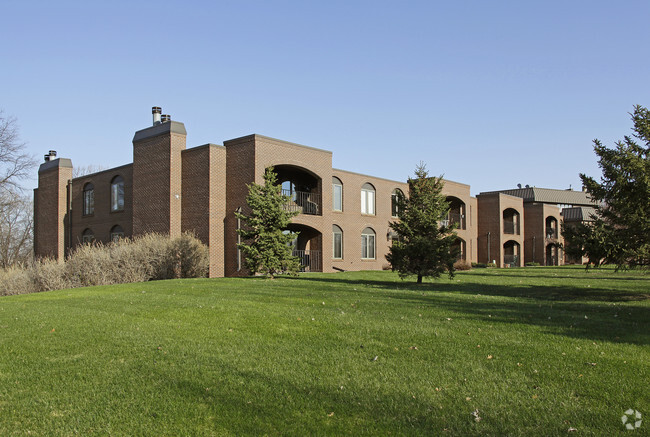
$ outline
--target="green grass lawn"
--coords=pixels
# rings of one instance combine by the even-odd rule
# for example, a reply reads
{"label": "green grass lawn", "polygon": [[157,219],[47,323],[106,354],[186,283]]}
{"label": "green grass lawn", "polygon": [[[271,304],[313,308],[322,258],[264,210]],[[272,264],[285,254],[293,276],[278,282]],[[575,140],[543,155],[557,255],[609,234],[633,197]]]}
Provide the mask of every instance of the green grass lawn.
{"label": "green grass lawn", "polygon": [[[256,279],[177,280],[68,290],[0,298],[0,435],[277,435],[566,435],[572,427],[571,435],[650,435],[650,275],[609,270],[586,273],[583,268],[563,268],[477,269],[417,286],[389,272],[305,274],[298,278]],[[644,423],[634,432],[625,430],[620,417],[630,407],[644,414]]]}

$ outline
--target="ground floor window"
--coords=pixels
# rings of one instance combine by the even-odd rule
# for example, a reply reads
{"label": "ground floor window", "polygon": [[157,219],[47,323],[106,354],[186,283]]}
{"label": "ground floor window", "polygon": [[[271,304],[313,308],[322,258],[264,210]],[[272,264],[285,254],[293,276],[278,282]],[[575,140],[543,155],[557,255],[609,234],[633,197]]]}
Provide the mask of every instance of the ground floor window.
{"label": "ground floor window", "polygon": [[362,253],[362,259],[375,259],[375,232],[370,228],[365,228],[362,233],[362,239],[361,243]]}
{"label": "ground floor window", "polygon": [[118,225],[115,225],[111,230],[110,235],[111,241],[115,242],[119,240],[124,237],[124,232],[122,227]]}
{"label": "ground floor window", "polygon": [[340,227],[336,225],[333,225],[332,229],[333,235],[333,259],[343,259],[342,252],[342,231]]}
{"label": "ground floor window", "polygon": [[87,244],[93,243],[95,239],[94,234],[94,232],[89,228],[88,228],[83,231],[81,241],[82,239],[82,243]]}

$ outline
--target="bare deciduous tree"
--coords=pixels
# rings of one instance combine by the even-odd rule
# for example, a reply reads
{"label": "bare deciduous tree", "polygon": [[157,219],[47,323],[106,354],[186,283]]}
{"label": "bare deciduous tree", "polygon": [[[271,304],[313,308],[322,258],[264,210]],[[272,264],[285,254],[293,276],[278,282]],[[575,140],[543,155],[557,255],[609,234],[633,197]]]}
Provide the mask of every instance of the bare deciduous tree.
{"label": "bare deciduous tree", "polygon": [[91,174],[100,172],[109,168],[103,165],[90,165],[82,166],[78,166],[74,167],[73,172],[73,178],[75,178]]}
{"label": "bare deciduous tree", "polygon": [[24,263],[32,259],[33,237],[33,205],[31,199],[15,190],[11,190],[3,189],[0,193],[0,267],[6,267],[18,263]]}
{"label": "bare deciduous tree", "polygon": [[21,189],[19,182],[27,176],[36,163],[34,157],[25,152],[25,143],[21,142],[15,117],[7,117],[0,109],[0,190]]}

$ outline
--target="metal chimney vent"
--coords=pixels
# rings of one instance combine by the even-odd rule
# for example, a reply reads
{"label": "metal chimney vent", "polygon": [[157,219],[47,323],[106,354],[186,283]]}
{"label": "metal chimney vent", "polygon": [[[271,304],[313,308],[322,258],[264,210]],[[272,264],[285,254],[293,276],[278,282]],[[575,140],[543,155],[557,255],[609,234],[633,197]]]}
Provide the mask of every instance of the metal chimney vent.
{"label": "metal chimney vent", "polygon": [[155,107],[152,107],[153,120],[153,124],[154,126],[160,124],[161,122],[161,114],[162,110],[161,107],[153,106]]}
{"label": "metal chimney vent", "polygon": [[168,114],[162,114],[161,118],[161,122],[163,123],[170,122],[171,120],[171,116]]}

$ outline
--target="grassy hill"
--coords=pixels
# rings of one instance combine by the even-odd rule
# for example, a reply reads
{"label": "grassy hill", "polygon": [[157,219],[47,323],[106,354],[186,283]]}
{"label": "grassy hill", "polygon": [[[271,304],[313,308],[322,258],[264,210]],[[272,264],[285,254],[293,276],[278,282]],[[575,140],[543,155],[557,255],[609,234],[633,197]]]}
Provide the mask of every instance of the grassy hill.
{"label": "grassy hill", "polygon": [[478,269],[417,286],[389,272],[369,272],[304,275],[298,278],[260,279],[175,280],[68,290],[0,298],[0,435],[245,435],[273,434],[390,435],[564,435],[573,427],[576,435],[627,435],[620,418],[629,407],[644,413],[644,422],[638,433],[650,431],[650,276],[639,273],[603,271],[587,273],[581,268],[564,268]]}

